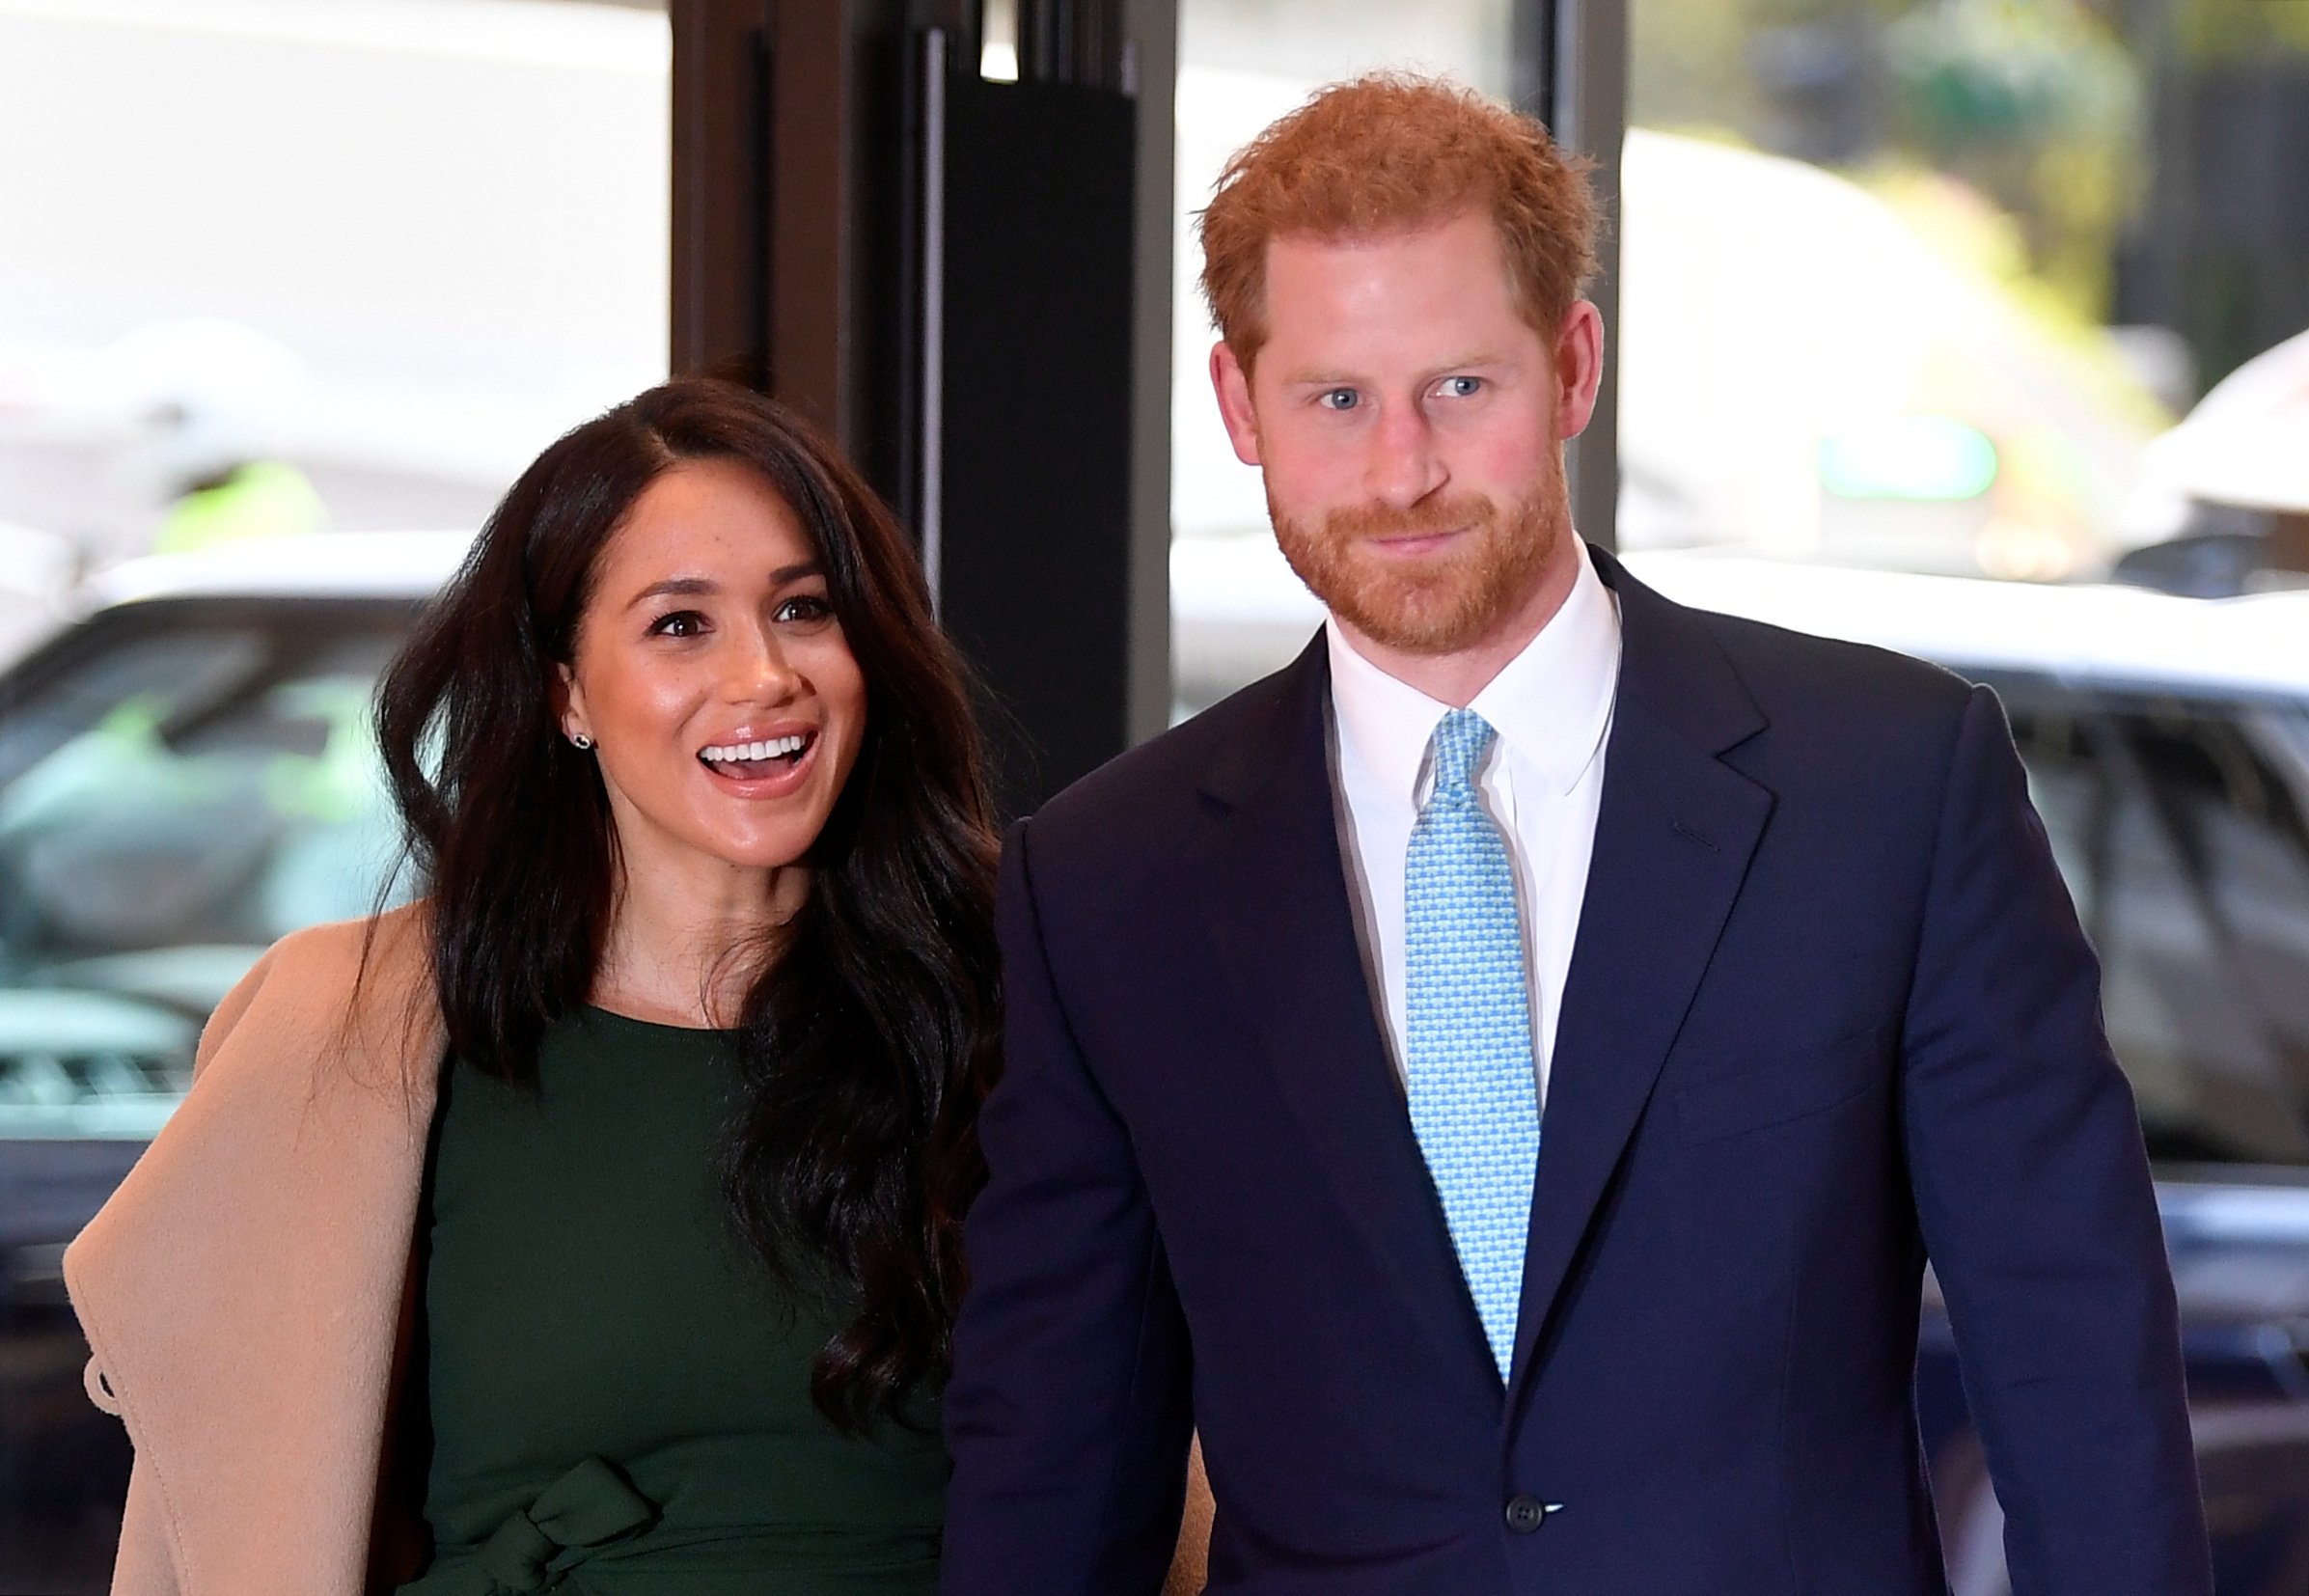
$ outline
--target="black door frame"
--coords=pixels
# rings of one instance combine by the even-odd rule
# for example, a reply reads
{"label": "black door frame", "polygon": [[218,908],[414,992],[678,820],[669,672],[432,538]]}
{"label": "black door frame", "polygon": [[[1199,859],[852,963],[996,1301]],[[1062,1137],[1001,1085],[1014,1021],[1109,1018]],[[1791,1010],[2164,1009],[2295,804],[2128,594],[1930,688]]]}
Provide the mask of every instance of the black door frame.
{"label": "black door frame", "polygon": [[[919,96],[908,96],[905,63],[932,28],[963,58],[976,55],[980,0],[668,0],[673,29],[672,358],[674,371],[721,370],[762,387],[818,421],[920,526],[925,479],[923,384]],[[1123,594],[1062,594],[1064,601],[1110,606],[1127,642],[1129,662],[1114,751],[1163,729],[1171,703],[1168,592],[1171,312],[1172,117],[1141,111],[1139,120],[1132,371],[1125,396],[1131,438],[1130,486]],[[1575,522],[1589,539],[1616,544],[1620,150],[1626,116],[1628,0],[1511,0],[1511,80],[1517,104],[1546,120],[1561,143],[1588,153],[1607,222],[1593,293],[1608,330],[1605,379],[1594,421],[1568,452]],[[1145,108],[1174,103],[1178,0],[1018,0],[1022,71],[1054,77],[1108,71]]]}

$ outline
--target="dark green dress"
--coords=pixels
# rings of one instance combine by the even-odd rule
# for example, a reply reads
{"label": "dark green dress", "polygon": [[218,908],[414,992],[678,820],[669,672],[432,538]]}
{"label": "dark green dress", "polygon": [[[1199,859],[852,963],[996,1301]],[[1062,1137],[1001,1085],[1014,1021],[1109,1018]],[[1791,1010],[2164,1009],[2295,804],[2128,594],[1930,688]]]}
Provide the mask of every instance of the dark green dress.
{"label": "dark green dress", "polygon": [[446,1069],[423,1215],[426,1344],[418,1363],[432,1429],[425,1505],[436,1559],[400,1596],[931,1596],[948,1465],[935,1434],[886,1423],[864,1441],[839,1436],[811,1403],[808,1373],[814,1354],[850,1314],[831,1291],[818,1301],[781,1290],[738,1239],[718,1195],[712,1155],[736,1092],[726,1033],[663,1027],[590,1009],[547,1033],[536,1090],[507,1085],[455,1062]]}

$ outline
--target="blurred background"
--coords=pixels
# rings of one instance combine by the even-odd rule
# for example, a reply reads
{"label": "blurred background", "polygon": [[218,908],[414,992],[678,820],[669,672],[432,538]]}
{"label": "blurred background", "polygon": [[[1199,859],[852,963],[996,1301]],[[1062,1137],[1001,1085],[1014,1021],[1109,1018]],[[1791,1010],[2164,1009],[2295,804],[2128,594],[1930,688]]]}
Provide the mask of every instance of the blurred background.
{"label": "blurred background", "polygon": [[[2309,380],[2309,352],[2269,353],[2309,325],[2309,10],[2295,0],[1630,0],[1620,276],[1619,542],[1626,547],[1736,546],[1774,555],[2042,580],[2105,573],[2130,551],[2186,533],[2257,537],[2305,494],[2299,452],[2259,447],[2268,415]],[[670,37],[662,9],[551,0],[0,0],[0,512],[10,605],[21,613],[63,579],[126,555],[239,536],[473,526],[543,441],[667,371]],[[1212,421],[1190,220],[1228,152],[1322,81],[1385,65],[1448,72],[1500,96],[1513,87],[1508,0],[1183,0],[1177,37],[1172,524],[1181,540],[1264,538],[1263,501]],[[2222,380],[2268,354],[2265,403],[2178,426]],[[20,642],[39,622],[18,612],[0,625]]]}
{"label": "blurred background", "polygon": [[[1128,441],[1129,506],[1043,505],[1054,537],[970,566],[971,419],[1032,398],[981,380],[1041,352],[1031,316],[972,288],[956,245],[941,315],[982,321],[938,367],[919,338],[864,339],[843,368],[902,374],[906,402],[833,409],[921,534],[949,619],[1001,690],[989,712],[1031,742],[1041,689],[1095,676],[997,655],[1021,624],[983,592],[1129,636],[1129,688],[1072,768],[1211,702],[1295,654],[1320,616],[1272,546],[1256,473],[1233,459],[1209,397],[1192,221],[1227,155],[1322,82],[1382,66],[1449,73],[1494,96],[1558,110],[1614,205],[1607,303],[1617,399],[1580,457],[1581,527],[1676,597],[1919,652],[2004,692],[2063,866],[2109,971],[2109,1023],[2142,1101],[2184,1285],[2225,1596],[2309,1593],[2309,0],[1131,0],[1109,97],[1135,106],[1139,292],[1106,399]],[[376,672],[515,473],[556,434],[684,364],[677,23],[742,1],[190,0],[0,0],[0,1596],[103,1589],[126,1453],[117,1424],[86,1406],[60,1252],[181,1096],[200,1021],[269,941],[371,905],[395,852],[366,717]],[[1923,1404],[1958,1590],[1997,1596],[2002,1563],[1943,1324],[1928,1312]],[[956,117],[1050,75],[1049,6],[982,0],[951,33]],[[1113,554],[1114,605],[1082,603],[1070,559],[1084,526]],[[947,493],[889,417],[937,415],[944,381]],[[924,292],[860,297],[862,318],[935,326]],[[1032,492],[1035,464],[1004,461],[987,492]],[[1552,49],[1587,62],[1584,88],[1532,64]],[[894,234],[907,260],[935,255],[927,222]],[[1096,207],[1051,197],[1062,239]],[[790,263],[813,217],[763,246]]]}
{"label": "blurred background", "polygon": [[[2128,573],[2210,592],[2295,580],[2308,564],[2309,325],[2309,5],[2265,0],[1630,0],[1618,241],[1618,546],[1627,550],[1713,547],[1786,559],[2042,582]],[[1513,90],[1512,8],[1500,0],[1435,0],[1423,5],[1187,0],[1181,19],[1173,499],[1174,575],[1289,583],[1267,548],[1256,476],[1234,466],[1201,377],[1209,325],[1184,289],[1197,264],[1186,222],[1233,149],[1322,80],[1379,66],[1442,69],[1502,96]],[[1196,706],[1245,677],[1183,638],[1176,668]]]}

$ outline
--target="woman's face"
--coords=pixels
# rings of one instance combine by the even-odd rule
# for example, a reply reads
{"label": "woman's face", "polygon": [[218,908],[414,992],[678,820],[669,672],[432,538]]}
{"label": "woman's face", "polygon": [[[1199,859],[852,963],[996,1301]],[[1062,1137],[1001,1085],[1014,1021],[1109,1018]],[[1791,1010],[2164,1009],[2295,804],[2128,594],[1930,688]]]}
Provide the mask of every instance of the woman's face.
{"label": "woman's face", "polygon": [[712,876],[717,866],[754,872],[801,861],[819,834],[858,756],[866,715],[866,685],[829,603],[827,575],[798,517],[763,477],[739,461],[704,458],[670,467],[645,490],[600,555],[591,595],[578,621],[572,662],[562,668],[564,733],[591,737],[609,797],[626,874],[670,883]]}

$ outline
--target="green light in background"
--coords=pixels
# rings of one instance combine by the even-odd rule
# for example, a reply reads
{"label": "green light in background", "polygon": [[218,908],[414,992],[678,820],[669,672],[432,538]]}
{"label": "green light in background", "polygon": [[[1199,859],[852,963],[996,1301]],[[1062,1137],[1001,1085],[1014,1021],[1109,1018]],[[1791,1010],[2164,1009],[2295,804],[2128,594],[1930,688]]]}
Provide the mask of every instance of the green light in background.
{"label": "green light in background", "polygon": [[1986,493],[1995,479],[1999,463],[1994,444],[1976,427],[1947,416],[1911,416],[1873,422],[1823,437],[1818,452],[1820,481],[1828,492],[1844,498],[1955,502]]}

